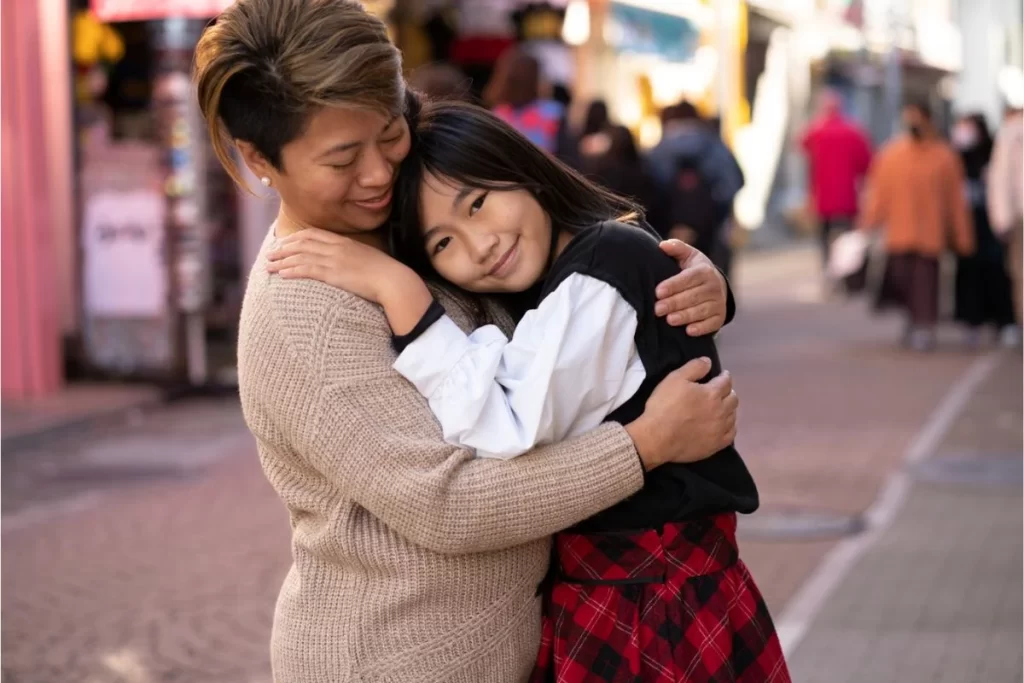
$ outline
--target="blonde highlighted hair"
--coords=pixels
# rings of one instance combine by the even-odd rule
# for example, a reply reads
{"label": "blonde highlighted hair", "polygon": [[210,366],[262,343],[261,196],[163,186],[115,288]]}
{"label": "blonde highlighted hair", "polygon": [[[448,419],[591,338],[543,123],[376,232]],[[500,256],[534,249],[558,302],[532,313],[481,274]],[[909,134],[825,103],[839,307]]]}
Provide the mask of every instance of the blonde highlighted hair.
{"label": "blonde highlighted hair", "polygon": [[311,115],[321,107],[346,107],[379,111],[393,117],[405,110],[406,92],[399,51],[388,37],[385,25],[356,2],[348,0],[238,0],[206,29],[197,45],[193,71],[199,102],[216,155],[233,180],[246,186],[233,154],[234,140],[248,141],[273,166],[282,171],[281,148],[301,135]]}

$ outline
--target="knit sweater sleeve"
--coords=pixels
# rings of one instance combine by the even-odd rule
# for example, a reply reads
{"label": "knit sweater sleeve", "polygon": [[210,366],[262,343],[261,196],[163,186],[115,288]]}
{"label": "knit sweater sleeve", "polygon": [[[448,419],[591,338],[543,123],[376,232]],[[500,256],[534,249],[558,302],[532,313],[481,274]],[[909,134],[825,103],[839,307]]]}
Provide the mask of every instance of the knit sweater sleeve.
{"label": "knit sweater sleeve", "polygon": [[390,367],[394,360],[388,329],[378,310],[361,301],[334,308],[317,341],[310,347],[316,423],[307,456],[313,466],[361,506],[410,541],[437,552],[456,554],[496,550],[536,540],[577,523],[635,493],[643,484],[643,471],[631,440],[620,425],[607,424],[585,435],[533,451],[511,461],[477,459],[470,450],[445,443],[440,428],[419,392]]}

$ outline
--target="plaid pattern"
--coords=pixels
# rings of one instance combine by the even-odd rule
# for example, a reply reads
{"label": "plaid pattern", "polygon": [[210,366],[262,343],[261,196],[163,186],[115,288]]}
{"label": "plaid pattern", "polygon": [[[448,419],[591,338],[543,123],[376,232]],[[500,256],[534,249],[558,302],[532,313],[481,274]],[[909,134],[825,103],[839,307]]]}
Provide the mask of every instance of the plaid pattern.
{"label": "plaid pattern", "polygon": [[685,523],[668,524],[659,531],[589,534],[562,533],[555,537],[556,578],[545,599],[543,636],[532,683],[621,683],[788,683],[790,678],[777,635],[765,603],[745,565],[738,558],[735,514],[725,514]]}

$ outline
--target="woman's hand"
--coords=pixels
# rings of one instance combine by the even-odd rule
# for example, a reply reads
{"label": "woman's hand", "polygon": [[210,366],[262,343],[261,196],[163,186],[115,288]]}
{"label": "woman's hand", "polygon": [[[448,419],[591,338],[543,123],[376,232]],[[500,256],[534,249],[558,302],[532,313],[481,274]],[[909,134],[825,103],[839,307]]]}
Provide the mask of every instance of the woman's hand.
{"label": "woman's hand", "polygon": [[687,326],[687,333],[692,336],[701,336],[717,332],[726,322],[728,310],[728,286],[723,275],[702,252],[678,240],[668,240],[661,243],[661,247],[664,252],[678,261],[682,272],[658,285],[656,293],[659,301],[656,306],[656,314],[660,317],[666,317],[671,326]]}
{"label": "woman's hand", "polygon": [[726,371],[706,384],[697,384],[712,369],[709,359],[698,359],[688,363],[667,376],[655,389],[646,404],[644,413],[634,421],[625,426],[647,471],[668,462],[689,463],[705,459],[725,448],[735,441],[738,401],[730,376]]}
{"label": "woman's hand", "polygon": [[267,270],[289,279],[301,278],[318,280],[383,306],[393,331],[400,335],[410,332],[423,316],[432,301],[432,296],[422,279],[408,267],[381,250],[335,233],[308,227],[282,239],[278,248],[268,254]]}

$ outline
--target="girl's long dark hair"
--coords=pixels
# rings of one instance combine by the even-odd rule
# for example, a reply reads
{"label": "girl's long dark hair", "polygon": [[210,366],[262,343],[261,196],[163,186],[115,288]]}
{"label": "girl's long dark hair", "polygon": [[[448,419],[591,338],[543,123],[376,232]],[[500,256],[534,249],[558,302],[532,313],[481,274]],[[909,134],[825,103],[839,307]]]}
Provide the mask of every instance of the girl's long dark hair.
{"label": "girl's long dark hair", "polygon": [[426,277],[437,278],[426,253],[421,225],[419,190],[426,173],[475,188],[490,190],[528,190],[551,219],[553,231],[574,233],[606,220],[642,221],[642,209],[631,201],[603,189],[534,145],[523,135],[485,109],[464,103],[442,102],[425,106],[412,120],[415,126],[411,153],[402,165],[396,183],[394,205],[389,233],[393,255]]}

